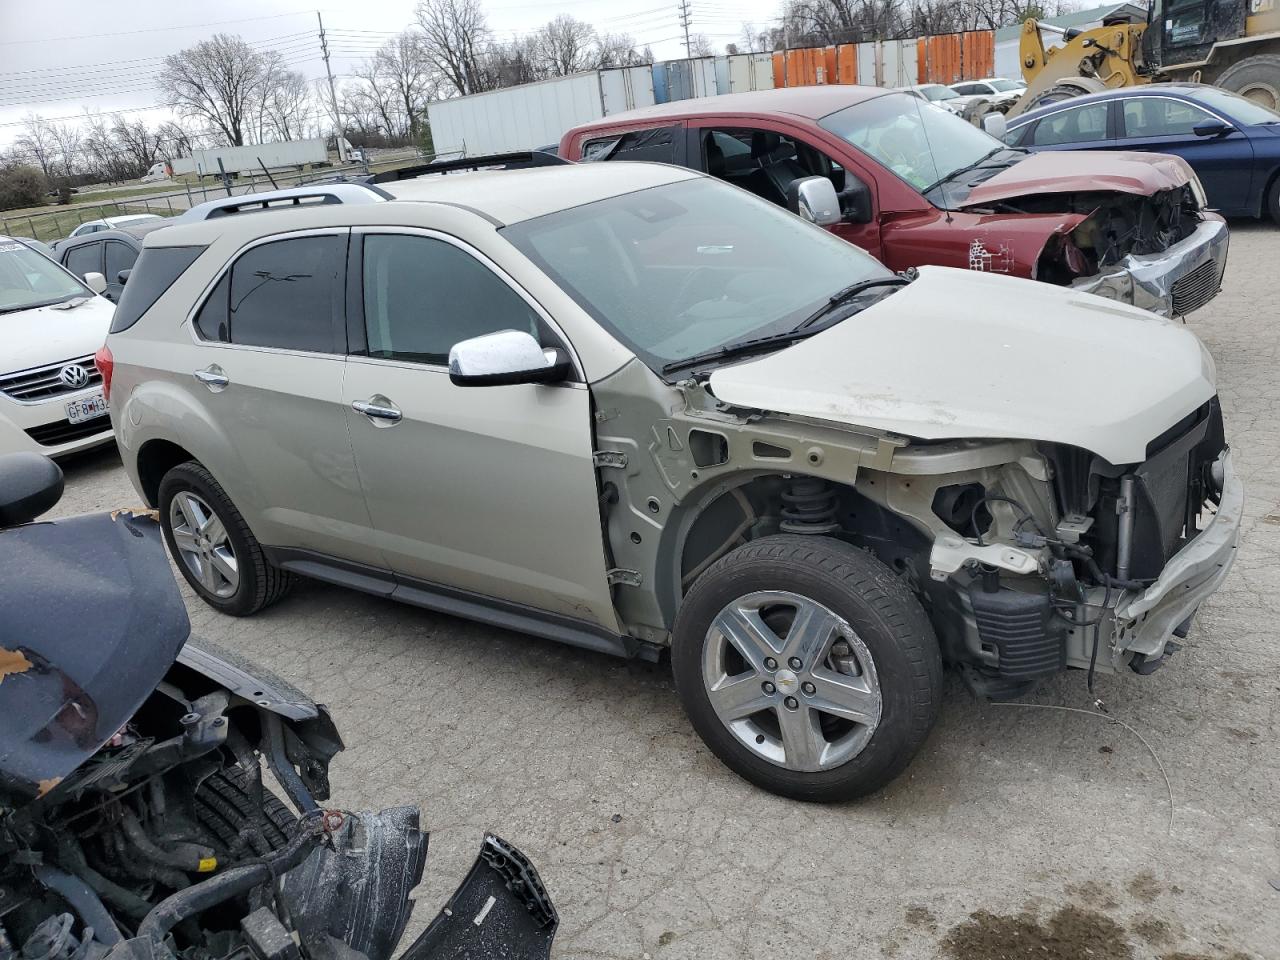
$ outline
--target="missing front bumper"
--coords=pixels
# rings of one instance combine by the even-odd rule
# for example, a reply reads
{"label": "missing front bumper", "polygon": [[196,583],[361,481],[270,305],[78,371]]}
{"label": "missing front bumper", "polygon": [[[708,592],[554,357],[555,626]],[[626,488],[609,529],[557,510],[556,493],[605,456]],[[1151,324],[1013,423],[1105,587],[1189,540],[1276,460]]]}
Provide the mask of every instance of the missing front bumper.
{"label": "missing front bumper", "polygon": [[[1200,603],[1217,591],[1228,574],[1236,556],[1244,499],[1243,485],[1233,470],[1230,451],[1221,458],[1222,488],[1219,508],[1207,526],[1167,562],[1158,579],[1142,593],[1128,592],[1109,598],[1110,617],[1100,625],[1104,645],[1109,632],[1110,644],[1099,651],[1098,669],[1109,672],[1131,665],[1141,672],[1144,665],[1159,663],[1180,627],[1193,616]],[[1068,636],[1067,665],[1087,668],[1093,644],[1092,630],[1076,630]],[[1102,605],[1107,598],[1103,588],[1090,588],[1087,599],[1090,604]]]}
{"label": "missing front bumper", "polygon": [[1189,237],[1159,253],[1144,255],[1129,255],[1119,264],[1102,274],[1078,280],[1071,285],[1071,289],[1098,295],[1146,309],[1165,317],[1183,316],[1207,304],[1219,291],[1227,259],[1229,237],[1226,222],[1216,215],[1207,215]]}

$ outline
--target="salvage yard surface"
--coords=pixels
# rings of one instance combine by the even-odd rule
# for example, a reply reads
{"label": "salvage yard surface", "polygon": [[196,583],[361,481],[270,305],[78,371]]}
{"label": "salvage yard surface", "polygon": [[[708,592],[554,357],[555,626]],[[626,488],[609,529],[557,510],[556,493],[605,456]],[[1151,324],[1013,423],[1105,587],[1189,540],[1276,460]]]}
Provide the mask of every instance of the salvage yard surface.
{"label": "salvage yard surface", "polygon": [[[1036,707],[979,703],[950,675],[939,723],[908,771],[887,789],[859,803],[827,807],[798,804],[757,791],[719,764],[700,743],[679,707],[667,666],[624,662],[310,582],[259,616],[239,621],[213,612],[184,588],[195,632],[230,646],[329,705],[349,749],[333,762],[333,799],[355,810],[418,802],[432,840],[411,937],[463,877],[487,828],[522,847],[539,869],[561,915],[556,957],[840,960],[876,957],[981,960],[1273,960],[1280,957],[1280,346],[1280,229],[1237,221],[1223,293],[1190,322],[1215,355],[1227,432],[1247,495],[1239,558],[1226,584],[1200,611],[1185,649],[1153,676],[1099,677],[1095,690],[1110,712],[1145,736],[1169,776],[1174,814],[1160,766],[1136,735],[1099,717]],[[66,463],[67,489],[58,514],[106,510],[138,503],[112,448]],[[1083,673],[1072,672],[1046,684],[1028,703],[1092,709]],[[1039,390],[1034,374],[1009,370],[1009,390]],[[1088,410],[1088,396],[1063,396],[1063,405]]]}

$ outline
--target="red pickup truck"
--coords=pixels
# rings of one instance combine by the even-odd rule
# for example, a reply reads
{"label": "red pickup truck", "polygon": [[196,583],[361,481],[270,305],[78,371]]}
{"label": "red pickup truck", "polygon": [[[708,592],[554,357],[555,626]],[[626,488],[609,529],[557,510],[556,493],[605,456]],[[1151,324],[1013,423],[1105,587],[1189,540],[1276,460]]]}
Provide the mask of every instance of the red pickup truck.
{"label": "red pickup truck", "polygon": [[1204,305],[1218,292],[1226,261],[1228,234],[1224,219],[1205,208],[1203,191],[1192,169],[1178,157],[1144,153],[1086,152],[1031,154],[1005,144],[963,120],[902,91],[844,85],[779,89],[679,101],[609,116],[566,132],[558,148],[562,158],[583,162],[652,161],[683,165],[716,176],[776,203],[787,205],[790,184],[812,175],[830,178],[839,198],[841,219],[829,229],[873,254],[892,269],[934,264],[1033,278],[1106,296],[1169,316],[1183,315]]}

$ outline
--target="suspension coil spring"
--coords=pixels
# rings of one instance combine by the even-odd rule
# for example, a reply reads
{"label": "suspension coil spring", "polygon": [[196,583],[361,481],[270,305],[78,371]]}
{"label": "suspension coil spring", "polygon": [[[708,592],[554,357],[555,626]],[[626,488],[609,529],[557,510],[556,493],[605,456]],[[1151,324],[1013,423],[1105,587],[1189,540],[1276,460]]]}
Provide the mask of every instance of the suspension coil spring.
{"label": "suspension coil spring", "polygon": [[809,477],[797,477],[792,479],[787,489],[782,494],[783,506],[780,528],[783,532],[799,534],[827,534],[839,530],[840,526],[836,519],[838,508],[838,501],[832,485],[825,480]]}

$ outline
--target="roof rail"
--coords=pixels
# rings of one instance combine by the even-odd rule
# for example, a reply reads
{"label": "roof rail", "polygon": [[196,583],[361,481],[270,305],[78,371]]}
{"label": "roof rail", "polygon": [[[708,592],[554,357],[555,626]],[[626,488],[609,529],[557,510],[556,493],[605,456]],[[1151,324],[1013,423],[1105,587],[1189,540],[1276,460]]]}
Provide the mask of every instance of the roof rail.
{"label": "roof rail", "polygon": [[446,174],[451,172],[495,167],[507,170],[523,169],[544,166],[563,165],[573,163],[553,153],[537,150],[530,150],[463,158],[446,161],[439,161],[390,170],[376,174],[371,178],[374,184],[392,182],[433,174]]}
{"label": "roof rail", "polygon": [[389,194],[370,184],[360,183],[334,183],[319,185],[307,185],[215,199],[196,205],[180,216],[181,220],[206,220],[218,217],[275,209],[289,209],[312,204],[358,204],[382,202],[391,198]]}

